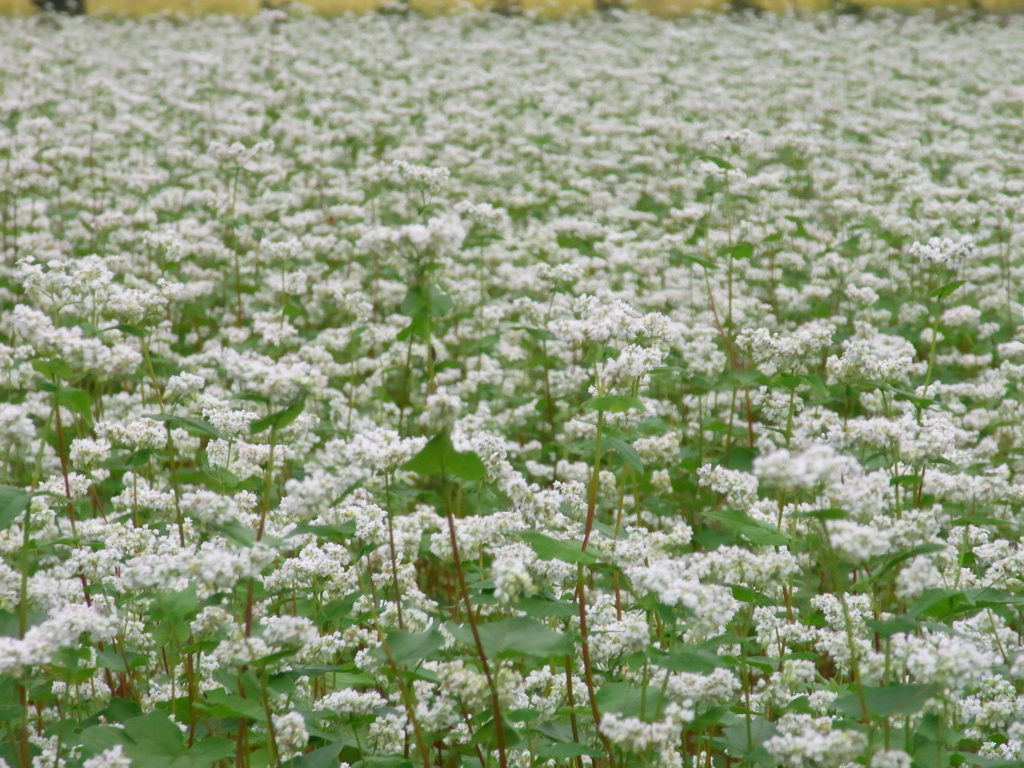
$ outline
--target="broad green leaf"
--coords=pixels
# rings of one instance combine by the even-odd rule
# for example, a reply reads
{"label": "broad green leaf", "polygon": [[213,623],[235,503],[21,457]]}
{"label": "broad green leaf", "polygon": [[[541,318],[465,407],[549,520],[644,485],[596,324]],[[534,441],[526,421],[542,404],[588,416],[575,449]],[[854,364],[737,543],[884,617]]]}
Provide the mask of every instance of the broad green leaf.
{"label": "broad green leaf", "polygon": [[514,605],[515,609],[521,611],[534,618],[570,618],[578,616],[578,604],[568,601],[550,600],[539,597],[525,597]]}
{"label": "broad green leaf", "polygon": [[942,620],[972,607],[974,603],[964,591],[938,588],[926,590],[907,610],[907,614],[912,617],[927,617]]}
{"label": "broad green leaf", "polygon": [[448,433],[444,432],[431,439],[418,454],[403,465],[404,469],[423,475],[440,475],[454,477],[470,481],[484,480],[486,474],[486,469],[481,459],[472,451],[461,452],[456,451]]}
{"label": "broad green leaf", "polygon": [[883,565],[871,575],[872,580],[877,579],[896,566],[916,556],[930,554],[942,551],[947,547],[938,543],[929,543],[920,545],[899,553],[887,559]]}
{"label": "broad green leaf", "polygon": [[204,767],[233,756],[236,752],[236,742],[223,737],[208,737],[203,739],[196,741],[186,754],[191,766]]}
{"label": "broad green leaf", "polygon": [[591,553],[581,549],[579,544],[566,542],[558,540],[536,531],[524,531],[516,534],[519,538],[528,543],[541,560],[560,560],[564,562],[585,565],[592,565],[598,562],[598,558]]}
{"label": "broad green leaf", "polygon": [[724,170],[730,170],[734,168],[732,164],[720,157],[707,154],[699,154],[698,158],[711,163]]}
{"label": "broad green leaf", "polygon": [[345,543],[354,536],[356,529],[355,520],[350,520],[336,525],[318,525],[301,523],[294,526],[288,533],[286,538],[310,533],[320,539],[341,543]]}
{"label": "broad green leaf", "polygon": [[119,746],[124,746],[131,742],[126,738],[123,729],[112,725],[99,725],[85,728],[77,738],[80,744],[87,754],[98,754],[106,750]]}
{"label": "broad green leaf", "polygon": [[605,753],[601,750],[575,742],[564,742],[560,743],[538,747],[535,753],[538,758],[564,760],[580,756],[600,757]]}
{"label": "broad green leaf", "polygon": [[652,720],[663,702],[662,694],[659,687],[651,685],[644,689],[632,683],[615,681],[606,683],[597,689],[597,701],[602,711],[619,713],[629,717],[640,717],[642,711],[648,720]]}
{"label": "broad green leaf", "polygon": [[884,620],[866,619],[865,624],[873,631],[883,638],[902,633],[909,634],[915,633],[921,626],[918,622],[906,617],[897,616],[890,619]]}
{"label": "broad green leaf", "polygon": [[953,280],[931,291],[930,297],[941,300],[949,296],[959,288],[964,285],[966,281],[962,280]]}
{"label": "broad green leaf", "polygon": [[[422,632],[414,633],[401,630],[393,630],[389,632],[386,639],[387,647],[395,663],[399,665],[415,665],[432,657],[444,644],[444,637],[436,628]],[[386,654],[381,650],[379,657],[386,660]]]}
{"label": "broad green leaf", "polygon": [[622,458],[626,465],[633,469],[639,475],[644,475],[644,465],[641,458],[633,446],[629,443],[621,439],[613,437],[605,437],[602,443],[602,445]]}
{"label": "broad green leaf", "polygon": [[72,375],[72,368],[65,362],[57,358],[52,360],[33,360],[31,363],[33,369],[45,376],[51,379],[68,381]]}
{"label": "broad green leaf", "polygon": [[92,398],[86,390],[78,388],[66,387],[59,390],[57,399],[59,404],[78,414],[88,423],[92,424]]}
{"label": "broad green leaf", "polygon": [[6,529],[18,519],[29,506],[32,494],[19,488],[4,485],[0,485],[0,530]]}
{"label": "broad green leaf", "polygon": [[143,713],[138,703],[118,697],[113,697],[107,705],[96,717],[96,721],[99,722],[99,716],[102,716],[106,722],[112,722],[123,723],[130,719],[140,717]]}
{"label": "broad green leaf", "polygon": [[189,434],[196,437],[204,437],[212,439],[221,438],[222,434],[210,423],[201,419],[160,413],[162,414],[148,414],[143,417],[165,423],[169,429],[183,429]]}
{"label": "broad green leaf", "polygon": [[756,606],[761,606],[780,605],[779,601],[775,600],[760,592],[740,584],[725,584],[731,588],[733,597],[742,602],[749,603]]}
{"label": "broad green leaf", "polygon": [[[528,617],[515,617],[492,622],[479,624],[477,629],[488,657],[507,657],[528,656],[539,659],[546,659],[557,656],[561,657],[573,652],[575,644],[571,637],[555,630],[535,619]],[[474,641],[471,628],[467,625],[449,625],[450,632],[461,642],[467,645],[473,645]]]}
{"label": "broad green leaf", "polygon": [[1013,606],[1018,608],[1024,606],[1024,595],[1014,594],[992,587],[975,587],[964,591],[971,605],[979,607]]}
{"label": "broad green leaf", "polygon": [[291,759],[286,762],[282,763],[282,768],[336,768],[339,764],[338,755],[343,745],[342,743],[335,743],[314,750]]}
{"label": "broad green leaf", "polygon": [[253,434],[257,434],[264,431],[269,428],[275,431],[285,428],[297,419],[301,414],[305,407],[305,395],[296,400],[293,404],[282,410],[270,414],[251,423],[249,431]]}
{"label": "broad green leaf", "polygon": [[722,731],[729,750],[730,757],[760,764],[774,764],[769,755],[763,748],[763,743],[776,734],[776,726],[770,721],[759,715],[750,716],[749,731],[745,716],[737,715],[735,720]]}
{"label": "broad green leaf", "polygon": [[432,283],[428,285],[419,284],[410,286],[400,308],[401,313],[410,317],[414,317],[418,315],[441,316],[448,313],[454,307],[454,301],[437,285]]}
{"label": "broad green leaf", "polygon": [[734,509],[704,511],[704,516],[719,522],[727,528],[746,537],[753,545],[786,545],[790,541],[789,537],[765,523],[755,520],[743,511]]}
{"label": "broad green leaf", "polygon": [[900,475],[890,478],[890,485],[893,486],[912,487],[921,485],[923,482],[923,477],[916,474],[907,474],[903,475]]}
{"label": "broad green leaf", "polygon": [[261,721],[265,716],[264,710],[259,700],[246,698],[230,693],[222,688],[209,690],[201,703],[201,708],[214,717],[227,718],[246,718],[256,721]]}
{"label": "broad green leaf", "polygon": [[787,519],[792,519],[796,520],[803,519],[814,519],[824,521],[846,519],[848,515],[846,511],[838,508],[825,508],[820,509],[790,512],[786,514]]}
{"label": "broad green leaf", "polygon": [[150,659],[147,655],[129,651],[123,656],[110,648],[106,648],[97,652],[97,662],[99,667],[108,669],[119,672],[126,672],[132,669],[145,665]]}
{"label": "broad green leaf", "polygon": [[673,248],[669,252],[669,257],[670,263],[674,266],[679,266],[684,263],[694,264],[702,267],[707,270],[714,269],[715,265],[711,262],[698,256],[682,252],[678,249]]}
{"label": "broad green leaf", "polygon": [[729,254],[733,259],[740,260],[750,259],[754,253],[754,247],[751,243],[743,241],[736,244],[729,249]]}
{"label": "broad green leaf", "polygon": [[554,334],[545,329],[527,327],[523,327],[522,330],[526,332],[533,339],[541,341],[553,340],[556,338]]}
{"label": "broad green leaf", "polygon": [[132,751],[137,754],[144,753],[163,755],[171,755],[184,751],[183,734],[179,729],[169,718],[166,712],[155,711],[140,717],[131,719],[124,723],[124,732],[135,744]]}
{"label": "broad green leaf", "polygon": [[726,666],[726,662],[722,657],[704,650],[680,650],[663,653],[654,649],[651,654],[651,662],[655,665],[674,672],[685,672],[705,674],[709,673],[720,667]]}
{"label": "broad green leaf", "polygon": [[[928,700],[942,692],[942,686],[937,684],[896,684],[884,686],[864,686],[862,690],[868,713],[875,718],[882,719],[898,715],[908,715],[918,713]],[[857,691],[851,691],[835,701],[835,708],[850,717],[861,717],[861,707]]]}

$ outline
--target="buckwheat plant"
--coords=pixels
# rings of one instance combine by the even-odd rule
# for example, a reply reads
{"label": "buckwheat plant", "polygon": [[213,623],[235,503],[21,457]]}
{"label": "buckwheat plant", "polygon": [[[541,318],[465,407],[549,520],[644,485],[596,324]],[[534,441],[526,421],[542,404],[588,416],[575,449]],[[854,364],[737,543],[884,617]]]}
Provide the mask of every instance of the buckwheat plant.
{"label": "buckwheat plant", "polygon": [[1010,766],[1024,763],[1024,453],[1024,300],[1021,18],[699,16],[676,24],[613,10],[604,17],[549,22],[475,13],[430,19],[393,14],[332,19],[282,12],[245,20],[0,19],[0,764],[15,768],[371,768],[755,768]]}

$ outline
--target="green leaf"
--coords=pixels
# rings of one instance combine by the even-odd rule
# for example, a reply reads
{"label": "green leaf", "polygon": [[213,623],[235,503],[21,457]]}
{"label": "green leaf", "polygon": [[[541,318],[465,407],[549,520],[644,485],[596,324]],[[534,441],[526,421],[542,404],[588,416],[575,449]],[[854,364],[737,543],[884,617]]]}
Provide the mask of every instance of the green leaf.
{"label": "green leaf", "polygon": [[642,711],[649,719],[655,715],[663,703],[663,697],[659,688],[654,686],[648,686],[645,693],[644,688],[628,682],[608,682],[601,686],[597,691],[596,697],[601,710],[616,712],[629,717],[639,717]]}
{"label": "green leaf", "polygon": [[146,654],[142,654],[129,651],[125,653],[125,657],[109,648],[97,652],[97,662],[99,667],[108,669],[119,672],[126,672],[130,670],[144,665],[148,662],[149,658]]}
{"label": "green leaf", "polygon": [[847,513],[845,510],[837,508],[824,508],[821,509],[798,511],[791,512],[786,515],[787,519],[814,519],[824,521],[846,519]]}
{"label": "green leaf", "polygon": [[963,591],[939,588],[926,590],[907,610],[909,616],[917,618],[922,616],[942,620],[972,607],[974,603]]}
{"label": "green leaf", "polygon": [[903,475],[900,475],[890,478],[890,486],[896,486],[909,487],[918,486],[923,483],[923,477],[915,474],[907,474]]}
{"label": "green leaf", "polygon": [[779,605],[779,602],[758,591],[752,589],[743,585],[735,584],[725,584],[731,588],[733,597],[742,602],[749,603],[756,606],[764,606]]}
{"label": "green leaf", "polygon": [[356,529],[355,520],[349,520],[336,525],[318,525],[302,523],[295,525],[285,537],[288,538],[299,535],[311,534],[320,539],[340,543],[346,543],[355,535]]}
{"label": "green leaf", "polygon": [[66,387],[58,390],[58,403],[81,416],[88,424],[92,425],[92,398],[86,390],[78,388]]}
{"label": "green leaf", "polygon": [[268,428],[275,432],[286,427],[296,420],[303,411],[305,407],[305,396],[302,396],[291,405],[284,409],[270,414],[267,416],[252,422],[250,426],[250,433],[255,434],[265,431]]}
{"label": "green leaf", "polygon": [[743,511],[734,509],[705,511],[703,516],[716,520],[729,529],[744,536],[754,545],[787,545],[790,540],[788,536],[765,523],[755,520]]}
{"label": "green leaf", "polygon": [[528,327],[522,327],[522,330],[526,332],[530,337],[536,340],[543,341],[553,340],[557,337],[548,330]]}
{"label": "green leaf", "polygon": [[[897,715],[910,715],[919,712],[928,700],[942,692],[942,686],[938,684],[898,684],[883,686],[864,686],[862,690],[868,712],[873,718],[882,719]],[[856,691],[852,691],[836,700],[835,705],[837,710],[850,717],[861,717],[861,706]]]}
{"label": "green leaf", "polygon": [[155,711],[146,715],[128,720],[124,725],[124,732],[135,744],[132,750],[135,754],[171,755],[184,751],[183,734],[179,729],[169,718],[166,712]]}
{"label": "green leaf", "polygon": [[[414,665],[426,660],[434,655],[444,644],[444,637],[437,629],[431,629],[424,632],[413,633],[402,630],[393,630],[389,632],[386,639],[387,647],[395,663],[399,665]],[[387,659],[386,655],[381,648],[378,658]]]}
{"label": "green leaf", "polygon": [[414,317],[418,315],[439,316],[447,314],[454,306],[453,300],[436,284],[431,283],[425,286],[421,284],[414,285],[410,287],[400,307],[401,313],[410,317]]}
{"label": "green leaf", "polygon": [[893,568],[903,562],[916,556],[930,554],[942,551],[947,547],[938,543],[929,543],[920,545],[899,553],[887,559],[883,565],[871,575],[871,580],[876,580]]}
{"label": "green leaf", "polygon": [[[776,734],[776,726],[770,721],[763,717],[755,715],[750,717],[749,732],[745,716],[736,716],[736,720],[726,727],[723,732],[731,757],[743,759],[748,762],[763,763],[763,757],[769,757],[768,753],[763,750],[763,743]],[[771,765],[775,762],[769,759],[767,764]]]}
{"label": "green leaf", "polygon": [[183,429],[189,434],[196,437],[215,439],[222,437],[222,433],[206,420],[161,413],[144,415],[144,418],[164,422],[169,429]]}
{"label": "green leaf", "polygon": [[699,154],[698,158],[712,163],[721,169],[726,170],[730,170],[734,168],[732,164],[722,158],[707,154]]}
{"label": "green leaf", "polygon": [[337,768],[339,763],[338,756],[343,744],[340,742],[323,747],[293,758],[282,764],[282,768]]}
{"label": "green leaf", "polygon": [[583,403],[582,407],[587,409],[600,411],[615,412],[625,412],[631,410],[637,410],[644,411],[645,407],[642,401],[635,397],[620,395],[606,395],[593,397]]}
{"label": "green leaf", "polygon": [[516,534],[518,538],[528,543],[540,559],[548,561],[553,560],[558,560],[569,563],[585,565],[592,565],[598,562],[598,558],[589,552],[581,549],[579,545],[558,540],[536,531],[524,531]]}
{"label": "green leaf", "polygon": [[113,697],[106,707],[98,713],[95,719],[99,720],[98,716],[100,715],[108,722],[123,723],[130,719],[141,716],[143,713],[138,703],[118,697]]}
{"label": "green leaf", "polygon": [[885,638],[900,633],[911,634],[916,632],[920,627],[918,622],[910,618],[897,616],[887,620],[866,619],[865,622],[868,628],[875,632],[881,637]]}
{"label": "green leaf", "polygon": [[220,688],[208,691],[205,695],[200,707],[211,716],[222,718],[246,718],[256,721],[261,721],[265,717],[265,713],[259,701],[242,697]]}
{"label": "green leaf", "polygon": [[809,386],[813,392],[823,399],[830,398],[830,392],[822,377],[818,374],[813,373],[811,374],[801,374],[799,377],[801,381]]}
{"label": "green leaf", "polygon": [[597,749],[575,742],[565,742],[561,743],[538,747],[535,753],[538,758],[545,759],[554,759],[563,760],[581,756],[600,757],[604,754],[602,750]]}
{"label": "green leaf", "polygon": [[615,437],[605,437],[602,444],[607,448],[621,457],[627,466],[631,467],[638,475],[643,475],[645,471],[643,461],[635,449],[630,443]]}
{"label": "green leaf", "polygon": [[438,475],[455,477],[470,481],[483,480],[486,476],[486,469],[481,459],[472,451],[462,452],[456,451],[448,433],[444,432],[431,439],[418,454],[403,465],[404,469],[423,475]]}
{"label": "green leaf", "polygon": [[110,725],[100,725],[87,728],[82,731],[77,740],[87,753],[97,754],[120,745],[125,746],[128,742],[121,728]]}
{"label": "green leaf", "polygon": [[680,650],[667,653],[654,653],[651,657],[652,664],[674,672],[684,672],[706,674],[712,672],[717,668],[725,666],[725,660],[715,654],[701,650]]}
{"label": "green leaf", "polygon": [[236,745],[234,741],[221,737],[208,737],[196,742],[188,751],[187,757],[192,766],[206,766],[232,756],[236,754]]}
{"label": "green leaf", "polygon": [[954,280],[937,288],[930,292],[929,296],[941,300],[947,297],[957,290],[960,287],[964,285],[966,281],[962,280]]}
{"label": "green leaf", "polygon": [[72,369],[66,362],[56,359],[51,360],[34,360],[31,362],[32,368],[41,374],[51,379],[60,380],[69,380],[72,375]]}
{"label": "green leaf", "polygon": [[578,604],[568,601],[550,600],[539,597],[524,597],[512,607],[534,618],[570,618],[578,616]]}
{"label": "green leaf", "polygon": [[[488,657],[506,657],[528,656],[539,659],[546,659],[556,656],[561,657],[574,652],[574,643],[572,638],[547,626],[539,621],[529,617],[515,617],[477,625],[477,630]],[[449,625],[450,630],[460,642],[470,645],[474,642],[471,629],[468,625]]]}
{"label": "green leaf", "polygon": [[31,494],[19,488],[4,485],[0,485],[0,530],[8,528],[28,508],[31,501]]}
{"label": "green leaf", "polygon": [[669,251],[669,261],[674,266],[680,266],[684,263],[694,264],[702,267],[707,270],[714,269],[715,265],[711,262],[694,255],[685,253],[674,248]]}
{"label": "green leaf", "polygon": [[733,259],[740,260],[750,259],[754,253],[754,247],[751,243],[743,241],[736,244],[729,249],[729,254]]}

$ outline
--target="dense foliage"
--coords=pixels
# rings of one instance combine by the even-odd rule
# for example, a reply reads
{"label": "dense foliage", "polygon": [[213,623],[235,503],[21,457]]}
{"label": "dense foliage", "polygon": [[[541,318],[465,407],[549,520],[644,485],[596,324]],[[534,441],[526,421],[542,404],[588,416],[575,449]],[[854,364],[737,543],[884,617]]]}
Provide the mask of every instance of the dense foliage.
{"label": "dense foliage", "polygon": [[14,766],[547,766],[1017,766],[1024,757],[1024,551],[1021,547],[1024,275],[1021,21],[716,19],[671,26],[640,17],[541,25],[495,17],[109,24],[88,20],[0,23],[0,756]]}

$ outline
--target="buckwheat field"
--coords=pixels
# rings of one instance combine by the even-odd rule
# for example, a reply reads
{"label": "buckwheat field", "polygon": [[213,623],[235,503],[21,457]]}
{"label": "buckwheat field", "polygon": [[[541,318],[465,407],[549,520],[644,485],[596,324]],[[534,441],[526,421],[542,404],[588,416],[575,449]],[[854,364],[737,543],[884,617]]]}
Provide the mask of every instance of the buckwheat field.
{"label": "buckwheat field", "polygon": [[0,21],[0,755],[9,768],[359,768],[906,767],[1024,766],[1024,339],[1024,18],[735,16],[666,22],[628,13],[551,23],[480,14],[430,19],[385,15],[329,20],[270,13],[248,20],[114,22],[54,17]]}

